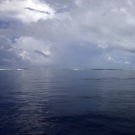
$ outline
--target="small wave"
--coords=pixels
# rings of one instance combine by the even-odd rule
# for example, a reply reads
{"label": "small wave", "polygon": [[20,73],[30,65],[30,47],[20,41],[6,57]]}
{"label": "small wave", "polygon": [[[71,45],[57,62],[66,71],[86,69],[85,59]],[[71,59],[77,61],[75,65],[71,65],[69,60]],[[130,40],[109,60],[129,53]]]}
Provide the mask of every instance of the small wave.
{"label": "small wave", "polygon": [[87,69],[90,70],[135,70],[135,69]]}
{"label": "small wave", "polygon": [[12,69],[0,69],[1,70],[14,70]]}
{"label": "small wave", "polygon": [[19,70],[25,70],[23,69],[16,69]]}
{"label": "small wave", "polygon": [[64,68],[66,69],[62,68],[58,68],[61,70],[115,70],[113,71],[122,70],[135,70],[135,69],[99,69],[93,68],[95,69],[89,68],[72,68],[70,69],[66,68],[68,69]]}
{"label": "small wave", "polygon": [[121,69],[124,70],[135,70],[135,69]]}
{"label": "small wave", "polygon": [[[58,68],[60,70],[68,70],[70,69],[64,68]],[[55,69],[57,70],[57,68]]]}
{"label": "small wave", "polygon": [[18,70],[34,70],[34,68],[17,68],[19,69],[15,69]]}
{"label": "small wave", "polygon": [[133,70],[131,69],[121,69],[124,70]]}
{"label": "small wave", "polygon": [[92,80],[95,81],[102,81],[109,80],[107,81],[112,80],[135,80],[135,78],[134,77],[126,78],[115,78],[111,77],[113,78],[85,78],[81,80],[92,81]]}
{"label": "small wave", "polygon": [[88,69],[78,68],[74,68],[74,69],[71,70],[86,70]]}
{"label": "small wave", "polygon": [[75,70],[81,70],[79,69],[72,69]]}
{"label": "small wave", "polygon": [[18,68],[16,69],[0,69],[1,70],[34,70],[31,68]]}

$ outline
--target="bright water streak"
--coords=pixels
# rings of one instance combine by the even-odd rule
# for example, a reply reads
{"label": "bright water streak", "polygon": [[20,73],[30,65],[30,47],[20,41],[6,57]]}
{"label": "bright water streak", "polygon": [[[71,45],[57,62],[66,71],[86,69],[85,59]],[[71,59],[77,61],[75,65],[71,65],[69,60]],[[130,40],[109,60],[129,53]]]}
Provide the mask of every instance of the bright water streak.
{"label": "bright water streak", "polygon": [[8,134],[12,135],[25,134],[33,134],[56,135],[123,135],[135,135],[135,71],[133,70],[61,70],[53,69],[49,70],[41,69],[32,70],[8,70],[0,71],[0,134],[4,135]]}

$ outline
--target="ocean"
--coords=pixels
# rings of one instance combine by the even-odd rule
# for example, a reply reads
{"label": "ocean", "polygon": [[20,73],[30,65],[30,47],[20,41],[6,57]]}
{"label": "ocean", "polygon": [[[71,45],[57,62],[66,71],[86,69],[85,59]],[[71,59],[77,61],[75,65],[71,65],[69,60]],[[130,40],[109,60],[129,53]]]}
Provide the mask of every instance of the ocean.
{"label": "ocean", "polygon": [[109,69],[111,70],[91,69],[17,69],[19,70],[11,69],[10,70],[4,69],[0,71],[0,135],[22,135],[26,134],[37,135],[135,135],[135,70],[123,70],[121,69],[117,70]]}

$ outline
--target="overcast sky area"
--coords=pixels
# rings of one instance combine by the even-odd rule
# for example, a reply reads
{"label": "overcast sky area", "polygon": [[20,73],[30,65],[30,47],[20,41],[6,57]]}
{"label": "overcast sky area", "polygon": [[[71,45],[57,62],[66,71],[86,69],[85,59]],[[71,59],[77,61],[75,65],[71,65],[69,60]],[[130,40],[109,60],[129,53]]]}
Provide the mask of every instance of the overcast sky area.
{"label": "overcast sky area", "polygon": [[135,0],[0,0],[0,68],[68,68],[135,68]]}

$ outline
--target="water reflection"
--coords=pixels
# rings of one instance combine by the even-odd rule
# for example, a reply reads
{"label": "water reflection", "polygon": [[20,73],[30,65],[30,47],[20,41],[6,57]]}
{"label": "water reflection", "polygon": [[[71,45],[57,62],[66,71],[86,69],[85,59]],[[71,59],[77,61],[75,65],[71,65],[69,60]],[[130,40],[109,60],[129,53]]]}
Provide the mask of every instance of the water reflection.
{"label": "water reflection", "polygon": [[[134,126],[135,119],[134,115],[135,111],[134,107],[135,99],[135,93],[134,89],[135,85],[131,79],[129,81],[126,77],[130,78],[134,78],[134,72],[128,71],[123,72],[119,71],[90,71],[57,70],[47,70],[43,69],[41,70],[26,70],[12,71],[0,72],[1,77],[0,78],[0,122],[1,120],[0,130],[2,134],[37,134],[58,135],[69,134],[67,135],[84,134],[94,134],[92,135],[101,134],[107,134],[111,135],[116,134],[122,135],[123,134],[135,134]],[[3,77],[6,75],[8,77]]]}

